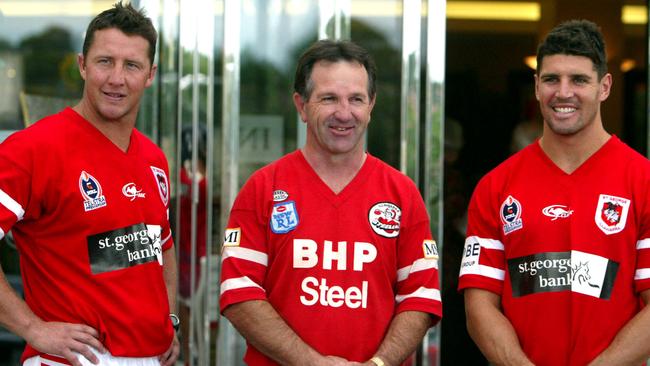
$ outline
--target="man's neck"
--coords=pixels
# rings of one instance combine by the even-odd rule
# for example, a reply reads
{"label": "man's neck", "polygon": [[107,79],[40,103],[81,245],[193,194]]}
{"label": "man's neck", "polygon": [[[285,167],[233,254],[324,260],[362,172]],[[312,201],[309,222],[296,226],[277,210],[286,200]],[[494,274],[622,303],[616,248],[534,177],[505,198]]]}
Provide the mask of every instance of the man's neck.
{"label": "man's neck", "polygon": [[124,152],[128,151],[132,131],[135,126],[135,120],[106,121],[90,108],[82,101],[72,108],[98,130],[115,145]]}
{"label": "man's neck", "polygon": [[610,139],[611,135],[605,131],[601,123],[590,128],[579,132],[573,135],[560,135],[553,133],[545,124],[543,136],[539,141],[540,147],[549,158],[563,171],[568,174],[572,173],[577,169],[606,143]]}
{"label": "man's neck", "polygon": [[324,183],[336,194],[340,193],[354,178],[361,169],[366,159],[367,155],[364,150],[355,151],[348,154],[334,155],[326,155],[313,150],[305,146],[301,150],[308,163],[314,170]]}

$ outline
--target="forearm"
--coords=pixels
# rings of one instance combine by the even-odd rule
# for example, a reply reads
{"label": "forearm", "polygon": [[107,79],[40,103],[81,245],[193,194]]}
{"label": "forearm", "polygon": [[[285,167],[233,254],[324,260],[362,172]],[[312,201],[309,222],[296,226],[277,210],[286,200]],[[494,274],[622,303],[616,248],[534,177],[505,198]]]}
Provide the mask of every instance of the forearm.
{"label": "forearm", "polygon": [[650,290],[646,290],[642,295],[646,303],[646,306],[623,327],[618,333],[608,348],[589,364],[589,366],[622,365],[629,365],[637,366],[643,364],[650,356],[650,306],[647,305],[650,299]]}
{"label": "forearm", "polygon": [[316,365],[318,360],[324,357],[304,342],[287,324],[267,301],[259,300],[253,300],[230,305],[224,311],[224,315],[240,333],[250,343],[258,350],[282,365]]}
{"label": "forearm", "polygon": [[495,365],[533,365],[523,351],[513,326],[500,309],[500,297],[488,291],[477,289],[466,289],[465,294],[465,304],[468,332],[488,360]]}
{"label": "forearm", "polygon": [[177,266],[175,251],[173,247],[171,247],[163,252],[163,275],[167,290],[169,305],[170,312],[176,312],[176,296],[178,283]]}
{"label": "forearm", "polygon": [[386,335],[375,355],[383,360],[386,366],[396,366],[401,364],[408,356],[414,352],[416,348],[423,338],[431,324],[431,315],[427,313],[415,311],[406,311],[398,314],[393,318]]}
{"label": "forearm", "polygon": [[7,281],[3,271],[0,267],[0,324],[8,330],[24,339],[28,340],[30,330],[34,329],[34,325],[43,321],[36,315],[35,315],[25,302],[17,294]]}

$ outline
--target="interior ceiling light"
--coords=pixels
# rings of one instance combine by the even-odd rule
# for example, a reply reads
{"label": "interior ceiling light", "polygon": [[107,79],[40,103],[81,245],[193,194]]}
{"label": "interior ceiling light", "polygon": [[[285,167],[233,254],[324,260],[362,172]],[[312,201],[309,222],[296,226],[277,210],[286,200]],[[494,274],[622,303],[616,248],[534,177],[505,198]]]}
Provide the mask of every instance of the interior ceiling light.
{"label": "interior ceiling light", "polygon": [[526,56],[524,59],[524,63],[531,69],[536,71],[537,67],[537,62],[536,55],[532,55],[530,56]]}
{"label": "interior ceiling light", "polygon": [[[535,22],[541,20],[541,5],[535,1],[477,1],[447,0],[446,5],[447,19],[511,21],[526,21]],[[116,0],[36,0],[32,1],[18,0],[0,0],[0,14],[6,17],[33,16],[91,16],[111,7]],[[402,13],[402,1],[393,1],[379,2],[375,0],[355,0],[350,3],[353,16],[370,17],[400,17]],[[647,24],[648,16],[647,5],[623,5],[621,19],[624,24]],[[288,3],[286,11],[290,14],[297,13],[292,10],[296,3],[301,4],[297,0],[293,0]],[[426,15],[426,3],[423,3],[422,15]],[[303,4],[298,13],[304,13],[306,9]],[[219,0],[218,5],[224,3]]]}
{"label": "interior ceiling light", "polygon": [[641,5],[623,5],[622,10],[621,19],[624,24],[647,24],[648,16],[648,11],[647,6]]}
{"label": "interior ceiling light", "polygon": [[623,73],[630,71],[636,67],[636,61],[632,59],[625,59],[621,62],[620,69]]}
{"label": "interior ceiling light", "polygon": [[116,0],[95,0],[91,1],[85,0],[55,1],[40,0],[36,1],[12,0],[2,0],[0,3],[0,12],[6,17],[35,16],[83,16],[90,17],[112,7]]}
{"label": "interior ceiling light", "polygon": [[535,2],[516,2],[494,1],[485,2],[481,1],[447,1],[447,19],[466,19],[489,20],[518,21],[539,21],[541,17],[541,7],[539,3]]}

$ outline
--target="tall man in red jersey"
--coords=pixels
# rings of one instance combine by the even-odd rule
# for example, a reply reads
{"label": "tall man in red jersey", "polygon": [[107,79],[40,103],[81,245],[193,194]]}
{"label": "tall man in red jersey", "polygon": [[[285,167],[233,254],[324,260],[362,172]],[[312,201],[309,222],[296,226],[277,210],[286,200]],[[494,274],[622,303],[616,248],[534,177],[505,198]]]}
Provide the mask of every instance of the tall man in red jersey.
{"label": "tall man in red jersey", "polygon": [[595,24],[584,20],[566,22],[553,29],[537,49],[536,95],[544,120],[544,130],[541,138],[504,162],[483,178],[476,188],[469,207],[467,236],[460,273],[459,288],[464,290],[468,329],[485,356],[494,364],[551,366],[574,365],[641,365],[650,355],[650,307],[642,307],[650,298],[650,164],[648,160],[605,131],[601,120],[600,105],[610,94],[612,77],[607,71],[605,47],[602,35]]}
{"label": "tall man in red jersey", "polygon": [[10,288],[0,270],[0,323],[27,341],[22,360],[24,366],[39,365],[172,365],[178,356],[179,348],[170,317],[170,309],[175,309],[176,265],[168,218],[169,186],[167,161],[161,150],[134,128],[142,93],[152,82],[157,68],[153,63],[157,34],[150,20],[131,6],[119,3],[92,20],[87,30],[82,53],[78,58],[80,73],[85,82],[83,96],[79,104],[48,117],[9,137],[0,147],[0,236],[12,229],[20,256],[25,302]]}
{"label": "tall man in red jersey", "polygon": [[221,310],[247,340],[249,346],[244,360],[250,365],[347,365],[398,366],[416,347],[428,328],[440,320],[441,312],[436,244],[432,239],[424,203],[414,183],[404,175],[364,151],[363,139],[375,101],[376,68],[369,54],[356,44],[350,42],[318,41],[302,55],[297,67],[293,99],[301,118],[307,125],[307,139],[304,147],[257,171],[243,187],[234,204],[225,235],[221,281]]}

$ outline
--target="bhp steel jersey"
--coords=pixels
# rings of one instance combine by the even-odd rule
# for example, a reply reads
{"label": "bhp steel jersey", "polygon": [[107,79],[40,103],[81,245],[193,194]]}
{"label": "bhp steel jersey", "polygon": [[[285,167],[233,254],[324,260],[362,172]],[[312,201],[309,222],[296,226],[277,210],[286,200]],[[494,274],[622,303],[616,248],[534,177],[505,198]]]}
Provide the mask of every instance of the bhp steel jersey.
{"label": "bhp steel jersey", "polygon": [[[242,189],[234,204],[225,235],[221,282],[221,310],[235,303],[258,299],[268,300],[303,340],[323,354],[335,355],[356,361],[366,361],[374,354],[383,338],[391,320],[396,313],[408,310],[420,311],[432,314],[436,320],[442,315],[438,279],[438,252],[430,233],[429,220],[421,197],[415,186],[407,177],[370,155],[357,175],[340,194],[334,194],[311,168],[300,151],[296,151],[255,173]],[[252,365],[272,365],[276,364],[249,345],[245,360]]]}
{"label": "bhp steel jersey", "polygon": [[[58,114],[46,118],[26,129],[10,136],[0,147],[0,237],[11,229],[18,247],[26,301],[35,314],[44,320],[86,324],[98,330],[101,341],[114,356],[141,357],[158,355],[167,350],[172,341],[173,331],[168,318],[169,310],[167,293],[162,271],[162,251],[171,248],[172,242],[168,219],[169,186],[166,160],[162,152],[137,130],[133,131],[128,152],[123,152],[89,123],[68,107]],[[28,345],[23,356],[23,360],[39,353]]]}
{"label": "bhp steel jersey", "polygon": [[459,288],[482,288],[500,295],[504,312],[513,324],[525,353],[537,366],[586,365],[607,347],[618,332],[640,309],[639,293],[650,287],[650,162],[612,136],[609,141],[572,174],[565,174],[544,154],[538,143],[532,144],[506,161],[483,178],[476,188],[469,207],[469,223],[460,273]]}

